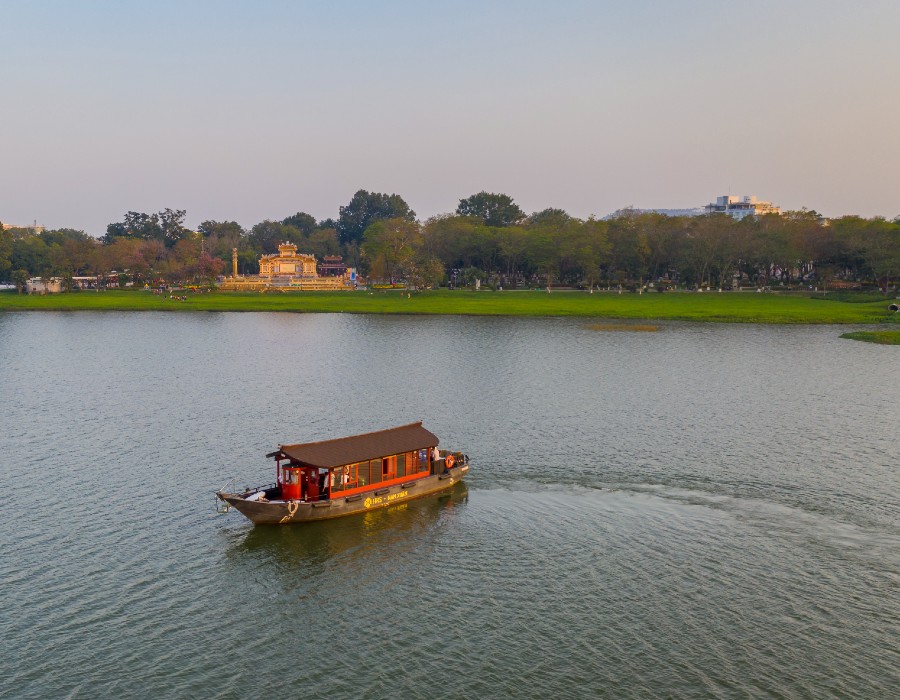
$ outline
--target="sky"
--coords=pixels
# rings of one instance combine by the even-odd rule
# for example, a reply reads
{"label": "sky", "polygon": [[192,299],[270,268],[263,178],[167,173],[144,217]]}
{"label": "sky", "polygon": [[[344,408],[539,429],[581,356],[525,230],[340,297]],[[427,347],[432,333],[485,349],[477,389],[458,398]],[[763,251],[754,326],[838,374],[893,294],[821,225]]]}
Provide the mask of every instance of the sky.
{"label": "sky", "polygon": [[577,217],[602,216],[619,208],[698,207],[723,194],[754,194],[787,209],[806,207],[827,215],[900,216],[900,3],[895,0],[656,0],[455,1],[393,0],[311,2],[282,0],[0,1],[0,222],[81,229],[97,237],[129,210],[186,209],[189,228],[209,219],[251,225],[304,210],[319,219],[335,217],[358,189],[401,194],[421,219],[455,210],[460,199],[483,190],[508,194],[528,213],[556,206]]}

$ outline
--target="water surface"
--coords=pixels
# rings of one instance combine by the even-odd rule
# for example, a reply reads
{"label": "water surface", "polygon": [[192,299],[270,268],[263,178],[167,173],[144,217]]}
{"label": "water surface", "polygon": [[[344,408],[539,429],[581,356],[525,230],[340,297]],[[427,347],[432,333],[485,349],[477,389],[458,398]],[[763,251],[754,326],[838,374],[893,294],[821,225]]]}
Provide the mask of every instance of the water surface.
{"label": "water surface", "polygon": [[[837,328],[667,324],[657,333],[606,333],[590,330],[584,320],[269,314],[0,313],[0,472],[5,493],[0,519],[3,623],[0,696],[29,698],[184,697],[564,697],[890,697],[898,686],[900,534],[897,348],[842,342]],[[421,419],[448,446],[469,453],[474,471],[449,497],[425,499],[385,511],[306,527],[254,528],[237,514],[216,515],[212,492],[231,479],[241,485],[270,481],[275,467],[262,456],[280,444],[363,432]]]}

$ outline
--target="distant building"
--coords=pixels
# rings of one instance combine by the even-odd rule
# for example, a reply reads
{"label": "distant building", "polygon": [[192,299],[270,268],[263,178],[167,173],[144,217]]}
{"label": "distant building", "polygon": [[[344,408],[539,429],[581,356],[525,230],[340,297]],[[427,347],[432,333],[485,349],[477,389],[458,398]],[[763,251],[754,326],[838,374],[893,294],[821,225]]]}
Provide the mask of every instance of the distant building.
{"label": "distant building", "polygon": [[[356,270],[343,265],[339,257],[328,257],[323,265],[318,265],[315,257],[310,254],[297,253],[297,245],[286,241],[278,246],[279,254],[262,255],[259,262],[260,271],[258,275],[241,276],[237,274],[237,250],[233,249],[233,272],[231,276],[223,279],[219,285],[219,289],[237,291],[276,290],[341,290],[354,289],[357,284]],[[326,270],[329,274],[323,274]]]}
{"label": "distant building", "polygon": [[716,197],[716,202],[708,204],[703,208],[707,214],[718,213],[724,213],[738,220],[742,219],[748,216],[756,216],[764,214],[780,214],[781,210],[770,202],[758,200],[756,196],[749,195],[741,197],[730,195]]}
{"label": "distant building", "polygon": [[62,277],[52,277],[45,279],[41,277],[34,277],[28,279],[25,285],[25,289],[28,294],[38,294],[59,293],[63,291]]}
{"label": "distant building", "polygon": [[340,256],[325,256],[322,263],[318,264],[318,272],[320,276],[343,276],[347,269]]}
{"label": "distant building", "polygon": [[36,234],[42,233],[45,229],[45,227],[36,225],[36,223],[31,225],[22,226],[13,224],[2,223],[2,229],[5,230],[17,229],[28,230],[32,230]]}
{"label": "distant building", "polygon": [[307,254],[297,254],[297,245],[286,242],[278,246],[279,254],[263,255],[259,262],[261,276],[275,277],[279,276],[302,277],[314,278],[318,276],[315,256]]}

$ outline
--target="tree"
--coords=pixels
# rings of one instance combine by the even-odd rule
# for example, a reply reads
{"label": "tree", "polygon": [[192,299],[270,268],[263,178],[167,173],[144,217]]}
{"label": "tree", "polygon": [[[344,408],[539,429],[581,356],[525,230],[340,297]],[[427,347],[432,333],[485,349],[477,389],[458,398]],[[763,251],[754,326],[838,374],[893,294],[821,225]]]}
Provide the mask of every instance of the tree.
{"label": "tree", "polygon": [[204,250],[199,257],[196,267],[196,272],[197,276],[200,280],[212,283],[218,275],[220,275],[224,269],[226,264],[224,260],[212,256]]}
{"label": "tree", "polygon": [[526,254],[532,269],[544,276],[548,287],[552,284],[554,279],[559,277],[563,253],[559,245],[559,237],[556,229],[548,227],[531,231],[528,236]]}
{"label": "tree", "polygon": [[122,272],[128,269],[132,274],[135,284],[142,280],[147,281],[163,271],[168,256],[167,249],[160,240],[141,240],[126,238],[119,238],[113,244],[102,247],[103,253],[94,256],[93,262],[99,274],[115,270]]}
{"label": "tree", "polygon": [[125,215],[122,222],[115,222],[108,225],[106,234],[102,239],[103,244],[112,244],[116,238],[133,238],[145,240],[157,239],[161,241],[164,237],[160,222],[159,214],[148,214],[140,212],[128,211]]}
{"label": "tree", "polygon": [[300,231],[304,236],[308,237],[317,229],[317,224],[314,217],[304,212],[299,212],[283,219],[281,223],[287,226],[292,226]]}
{"label": "tree", "polygon": [[763,273],[765,280],[770,275],[777,274],[779,280],[783,281],[786,275],[788,283],[792,281],[794,271],[800,262],[801,251],[791,218],[777,214],[763,214],[753,221],[755,227],[750,248],[755,251],[756,263]]}
{"label": "tree", "polygon": [[124,222],[113,222],[109,224],[108,223],[105,235],[100,240],[105,245],[110,245],[118,239],[129,237],[129,233]]}
{"label": "tree", "polygon": [[867,224],[867,220],[857,216],[846,216],[831,220],[829,229],[834,242],[834,246],[838,249],[840,258],[838,263],[845,278],[860,280],[863,275],[867,266],[861,249],[864,238],[863,231]]}
{"label": "tree", "polygon": [[514,202],[512,198],[504,194],[490,193],[483,191],[460,200],[456,211],[458,215],[475,217],[481,219],[486,225],[498,227],[513,225],[525,218],[525,214]]}
{"label": "tree", "polygon": [[232,238],[237,239],[246,234],[243,228],[238,223],[233,221],[220,222],[208,220],[201,223],[198,227],[198,232],[205,238],[215,235],[221,238]]}
{"label": "tree", "polygon": [[646,239],[646,235],[639,225],[636,214],[630,214],[608,221],[608,237],[610,245],[610,257],[608,273],[608,279],[614,274],[624,277],[620,281],[628,280],[632,281],[645,278],[647,271],[646,265],[650,252]]}
{"label": "tree", "polygon": [[423,227],[416,221],[411,222],[404,219],[391,219],[376,222],[366,230],[362,251],[374,274],[394,282],[400,280],[417,289],[440,283],[444,277],[444,267],[440,260],[428,250],[423,235]]}
{"label": "tree", "polygon": [[874,277],[884,293],[889,292],[891,275],[900,271],[900,226],[877,217],[866,223],[859,235],[858,246],[861,254]]}
{"label": "tree", "polygon": [[12,280],[16,287],[18,293],[22,295],[28,278],[28,271],[24,269],[17,269],[12,272]]}
{"label": "tree", "polygon": [[70,240],[65,241],[60,245],[50,246],[50,258],[53,268],[53,273],[69,277],[79,274],[84,274],[90,270],[93,257],[93,252],[97,245],[96,241],[92,239],[86,240]]}
{"label": "tree", "polygon": [[645,242],[648,250],[647,263],[647,274],[649,280],[657,280],[673,265],[679,244],[685,239],[687,231],[691,224],[691,219],[686,217],[671,217],[664,214],[652,212],[632,214],[633,219]]}
{"label": "tree", "polygon": [[471,247],[470,242],[474,235],[474,230],[477,222],[471,218],[451,215],[445,215],[431,218],[426,222],[423,233],[424,239],[424,244],[430,255],[434,256],[441,260],[444,265],[450,268],[466,267],[470,262],[472,256],[470,255]]}
{"label": "tree", "polygon": [[154,272],[160,273],[168,282],[175,283],[185,281],[197,273],[198,261],[201,256],[200,242],[189,238],[184,238],[176,243],[172,248],[166,250],[164,257],[154,268]]}
{"label": "tree", "polygon": [[238,248],[238,267],[239,271],[247,272],[257,261],[258,254],[250,249],[250,243],[244,230],[238,223],[233,221],[221,222],[208,220],[201,223],[198,227],[198,232],[204,239],[203,250],[213,257],[220,259],[227,268],[231,269],[232,253],[233,249]]}
{"label": "tree", "polygon": [[710,284],[711,270],[723,237],[723,231],[734,224],[734,220],[728,215],[715,213],[701,217],[696,217],[691,222],[681,249],[680,267],[683,272],[685,281],[701,286]]}
{"label": "tree", "polygon": [[0,280],[7,280],[12,268],[11,258],[13,247],[13,237],[8,231],[4,231],[0,223]]}
{"label": "tree", "polygon": [[178,242],[187,237],[190,232],[183,225],[186,214],[186,210],[174,210],[167,208],[159,214],[159,226],[162,233],[162,239],[167,247],[172,247]]}
{"label": "tree", "polygon": [[366,231],[362,251],[369,264],[373,275],[386,279],[392,283],[396,280],[408,278],[415,265],[417,255],[422,249],[422,239],[421,226],[416,222],[398,218],[374,222]]}
{"label": "tree", "polygon": [[527,222],[529,226],[551,226],[560,227],[565,225],[573,218],[562,209],[548,208],[538,212],[536,212],[529,216]]}
{"label": "tree", "polygon": [[167,208],[161,212],[150,214],[140,212],[128,211],[121,222],[110,223],[107,227],[106,235],[100,240],[105,244],[111,244],[118,238],[134,238],[142,240],[160,240],[170,247],[187,235],[189,231],[183,226],[186,210],[174,210]]}
{"label": "tree", "polygon": [[340,255],[340,246],[336,230],[332,228],[322,228],[316,230],[307,238],[303,239],[304,252],[308,252],[320,259],[330,255]]}
{"label": "tree", "polygon": [[589,287],[593,287],[595,280],[599,278],[601,266],[606,262],[609,253],[608,226],[606,222],[591,218],[585,222],[570,219],[570,224],[563,229],[565,236],[561,246],[565,257],[570,266],[576,269],[587,282]]}
{"label": "tree", "polygon": [[436,258],[423,255],[412,267],[409,272],[408,281],[414,288],[419,289],[428,286],[437,286],[442,282],[445,276],[444,272],[444,268],[440,261]]}
{"label": "tree", "polygon": [[60,228],[62,229],[45,230],[38,235],[48,246],[61,245],[68,241],[77,241],[81,242],[88,241],[94,242],[94,239],[83,231],[69,228]]}
{"label": "tree", "polygon": [[248,242],[257,252],[265,254],[273,254],[278,252],[278,245],[283,242],[292,242],[299,245],[304,238],[297,228],[274,221],[266,220],[253,226],[248,237]]}
{"label": "tree", "polygon": [[838,235],[835,227],[827,224],[819,217],[818,225],[811,230],[803,242],[803,254],[806,259],[813,261],[816,279],[822,285],[824,294],[828,282],[840,274],[841,270],[845,268],[848,257],[849,247],[842,237]]}
{"label": "tree", "polygon": [[12,268],[17,269],[24,269],[32,276],[46,276],[51,272],[53,265],[50,256],[50,249],[41,238],[33,234],[13,241],[12,252],[10,257]]}
{"label": "tree", "polygon": [[143,260],[140,256],[139,251],[143,241],[131,238],[120,237],[110,244],[104,245],[102,249],[105,254],[101,259],[96,259],[95,264],[99,273],[107,273],[114,270],[123,271],[134,266],[138,259]]}
{"label": "tree", "polygon": [[528,242],[529,232],[518,226],[512,226],[498,229],[498,253],[501,261],[506,261],[506,276],[514,276],[521,272],[521,266],[525,259],[528,248]]}
{"label": "tree", "polygon": [[370,193],[364,190],[358,190],[348,205],[340,207],[337,228],[340,243],[344,245],[358,243],[362,241],[366,229],[373,223],[380,220],[395,219],[400,219],[411,222],[415,220],[415,212],[411,210],[405,201],[397,194]]}
{"label": "tree", "polygon": [[71,287],[71,279],[74,275],[86,273],[90,270],[93,258],[93,253],[98,244],[97,240],[81,231],[67,228],[47,230],[39,234],[39,238],[47,245],[52,274],[62,276],[67,289]]}

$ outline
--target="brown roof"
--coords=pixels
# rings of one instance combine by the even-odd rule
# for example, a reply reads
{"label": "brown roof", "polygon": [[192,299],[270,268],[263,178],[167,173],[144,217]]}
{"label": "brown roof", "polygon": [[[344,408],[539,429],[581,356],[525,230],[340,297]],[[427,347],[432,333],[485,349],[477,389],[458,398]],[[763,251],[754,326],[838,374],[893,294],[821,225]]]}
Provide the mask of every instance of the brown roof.
{"label": "brown roof", "polygon": [[280,450],[270,455],[289,459],[304,466],[325,467],[334,467],[421,449],[433,447],[439,444],[439,440],[434,434],[422,427],[421,421],[404,426],[348,437],[317,442],[280,446]]}

